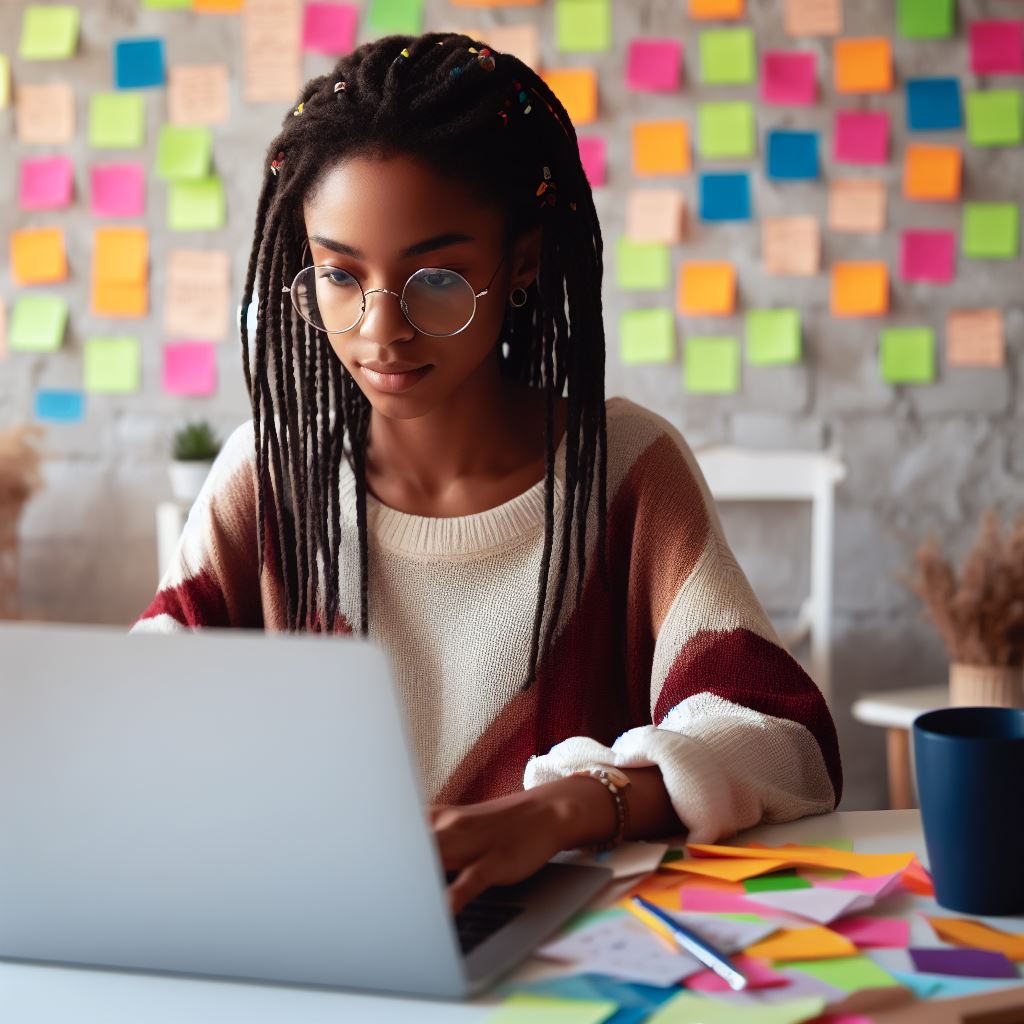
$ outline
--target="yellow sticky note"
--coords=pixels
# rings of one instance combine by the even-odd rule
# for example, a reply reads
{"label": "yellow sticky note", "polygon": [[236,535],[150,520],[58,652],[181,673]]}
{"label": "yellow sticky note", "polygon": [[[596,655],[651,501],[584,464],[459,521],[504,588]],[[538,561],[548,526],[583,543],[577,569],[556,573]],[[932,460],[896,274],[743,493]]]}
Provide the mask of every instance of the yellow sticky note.
{"label": "yellow sticky note", "polygon": [[87,338],[84,348],[83,381],[84,390],[91,392],[126,393],[138,391],[140,383],[140,346],[137,338],[127,337]]}
{"label": "yellow sticky note", "polygon": [[25,285],[61,282],[66,280],[68,272],[63,232],[58,228],[27,229],[11,232],[10,247],[12,274],[15,285]]}
{"label": "yellow sticky note", "polygon": [[690,857],[668,862],[661,867],[694,875],[728,881],[740,881],[782,869],[789,864],[783,860],[777,860],[734,858],[696,858]]}
{"label": "yellow sticky note", "polygon": [[955,945],[1003,953],[1009,959],[1019,962],[1024,962],[1024,934],[1008,933],[972,919],[929,917],[927,919],[941,940]]}
{"label": "yellow sticky note", "polygon": [[746,955],[774,960],[807,960],[857,955],[858,951],[854,944],[844,936],[823,926],[815,926],[807,928],[782,929],[765,939],[747,948]]}
{"label": "yellow sticky note", "polygon": [[962,158],[958,147],[921,144],[909,144],[906,151],[903,179],[903,191],[906,198],[920,200],[951,201],[960,199]]}
{"label": "yellow sticky note", "polygon": [[834,43],[834,79],[837,92],[847,94],[886,92],[892,88],[892,58],[890,41],[885,37],[841,38]]}
{"label": "yellow sticky note", "polygon": [[729,315],[735,310],[736,278],[734,266],[729,262],[701,261],[682,264],[679,278],[678,305],[679,313],[691,315]]}
{"label": "yellow sticky note", "polygon": [[98,227],[94,234],[94,254],[93,273],[94,279],[105,283],[135,285],[144,284],[147,279],[148,234],[145,228],[137,227]]}
{"label": "yellow sticky note", "polygon": [[[790,845],[769,847],[753,846],[747,847],[704,844],[687,844],[687,850],[696,856],[764,859],[775,860],[783,858],[792,865],[824,867],[853,872],[866,877],[872,877],[899,872],[905,869],[914,859],[914,853],[873,854],[861,853],[829,847]],[[885,264],[878,264],[881,268],[885,269]]]}
{"label": "yellow sticky note", "polygon": [[[598,100],[596,71],[592,68],[562,68],[558,69],[546,69],[542,74],[543,79],[556,95],[566,109],[574,126],[590,123],[596,120]],[[537,99],[531,96],[531,100],[536,103]]]}
{"label": "yellow sticky note", "polygon": [[744,14],[745,0],[689,0],[688,11],[690,17],[696,20],[733,20],[742,18]]}
{"label": "yellow sticky note", "polygon": [[634,175],[683,174],[690,172],[690,152],[688,126],[685,122],[677,120],[636,122],[632,128],[632,164]]}
{"label": "yellow sticky note", "polygon": [[0,53],[0,109],[7,108],[10,103],[10,61],[8,55],[4,53]]}
{"label": "yellow sticky note", "polygon": [[850,261],[833,264],[831,283],[831,308],[833,316],[879,316],[887,313],[889,304],[888,290],[888,269],[886,263],[870,261]]}

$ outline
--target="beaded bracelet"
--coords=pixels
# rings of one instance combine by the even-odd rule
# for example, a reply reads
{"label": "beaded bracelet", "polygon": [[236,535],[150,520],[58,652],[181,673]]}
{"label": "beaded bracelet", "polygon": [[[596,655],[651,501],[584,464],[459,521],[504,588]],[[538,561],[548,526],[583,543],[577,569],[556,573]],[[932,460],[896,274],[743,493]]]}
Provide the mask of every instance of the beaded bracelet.
{"label": "beaded bracelet", "polygon": [[604,852],[617,846],[624,838],[628,825],[628,804],[624,796],[631,784],[627,775],[618,768],[611,766],[595,766],[590,768],[572,772],[569,777],[591,777],[602,783],[608,790],[615,801],[617,822],[615,831],[611,838],[604,843],[593,847],[598,852]]}

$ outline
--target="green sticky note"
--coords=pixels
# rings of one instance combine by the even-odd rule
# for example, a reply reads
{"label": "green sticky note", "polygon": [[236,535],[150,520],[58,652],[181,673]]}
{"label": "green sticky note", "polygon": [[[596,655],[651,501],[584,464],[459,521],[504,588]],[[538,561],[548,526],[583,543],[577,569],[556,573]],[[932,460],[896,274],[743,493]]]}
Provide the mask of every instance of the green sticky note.
{"label": "green sticky note", "polygon": [[811,883],[794,872],[787,872],[774,875],[769,875],[748,879],[743,882],[744,889],[748,893],[768,892],[812,888]]}
{"label": "green sticky note", "polygon": [[685,341],[684,356],[684,378],[685,390],[692,393],[728,394],[737,392],[739,388],[740,360],[739,343],[734,337],[690,337]]}
{"label": "green sticky note", "polygon": [[744,101],[705,102],[698,106],[698,142],[700,155],[706,158],[748,158],[753,156],[755,151],[755,118],[752,104]]}
{"label": "green sticky note", "polygon": [[10,102],[10,61],[8,56],[4,53],[0,53],[0,109],[8,107]]}
{"label": "green sticky note", "polygon": [[618,241],[616,253],[618,285],[623,288],[642,289],[656,289],[668,287],[670,280],[670,262],[668,245],[660,243],[646,243],[636,242],[622,235]]}
{"label": "green sticky note", "polygon": [[556,46],[562,52],[574,52],[605,51],[611,48],[611,9],[610,0],[556,0],[555,13]]}
{"label": "green sticky note", "polygon": [[1014,259],[1018,256],[1020,231],[1019,220],[1019,207],[1013,203],[969,202],[964,205],[962,235],[962,249],[965,256],[976,259]]}
{"label": "green sticky note", "polygon": [[628,310],[620,315],[620,360],[625,365],[662,364],[671,362],[675,356],[675,330],[674,315],[671,309]]}
{"label": "green sticky note", "polygon": [[705,84],[748,84],[755,80],[755,48],[753,31],[747,28],[705,30],[699,34],[701,80]]}
{"label": "green sticky note", "polygon": [[161,125],[157,149],[156,172],[160,178],[170,181],[189,181],[205,178],[209,174],[212,148],[212,133],[207,127],[166,124]]}
{"label": "green sticky note", "polygon": [[168,226],[173,230],[216,230],[222,228],[225,222],[225,199],[222,178],[213,176],[202,180],[173,182],[169,187],[167,212]]}
{"label": "green sticky note", "polygon": [[[661,1005],[653,1014],[646,1018],[646,1024],[798,1024],[816,1017],[822,1013],[826,1005],[824,997],[816,996],[748,1006],[735,1005],[700,994],[682,992]],[[541,1023],[535,1017],[535,1024]]]}
{"label": "green sticky note", "polygon": [[776,962],[775,967],[780,970],[796,969],[844,991],[851,992],[867,988],[877,988],[898,986],[899,982],[867,956],[859,955],[818,960],[794,961],[784,961]]}
{"label": "green sticky note", "polygon": [[140,148],[144,141],[144,101],[141,93],[124,92],[95,93],[90,96],[88,138],[90,146],[97,148]]}
{"label": "green sticky note", "polygon": [[366,17],[366,24],[369,31],[376,34],[401,34],[420,35],[423,30],[423,0],[371,0]]}
{"label": "green sticky note", "polygon": [[130,337],[87,338],[84,348],[84,390],[91,392],[120,393],[138,392],[140,384],[140,347],[138,339]]}
{"label": "green sticky note", "polygon": [[70,5],[47,5],[33,4],[26,7],[23,14],[19,53],[21,59],[34,60],[60,60],[70,58],[76,50],[79,31],[79,9]]}
{"label": "green sticky note", "polygon": [[898,0],[897,21],[900,34],[906,38],[944,38],[954,35],[955,0]]}
{"label": "green sticky note", "polygon": [[619,1008],[616,1003],[609,1001],[567,999],[521,992],[508,996],[495,1011],[485,1018],[487,1024],[543,1024],[549,1022],[560,1024],[601,1024]]}
{"label": "green sticky note", "polygon": [[193,0],[143,0],[143,6],[147,8],[160,10],[169,9],[191,9]]}
{"label": "green sticky note", "polygon": [[798,362],[801,357],[801,325],[800,314],[797,309],[781,309],[755,310],[748,313],[746,318],[747,336],[747,361],[753,365],[766,365]]}
{"label": "green sticky note", "polygon": [[16,300],[13,310],[9,335],[9,345],[12,350],[43,351],[53,351],[61,348],[68,316],[67,301],[60,297],[40,295],[23,295]]}
{"label": "green sticky note", "polygon": [[880,337],[880,360],[883,379],[892,384],[929,383],[935,379],[935,343],[933,330],[927,327],[883,328]]}
{"label": "green sticky note", "polygon": [[1023,140],[1021,94],[1017,89],[980,90],[967,92],[965,104],[968,141],[976,146],[1009,146],[1018,144]]}

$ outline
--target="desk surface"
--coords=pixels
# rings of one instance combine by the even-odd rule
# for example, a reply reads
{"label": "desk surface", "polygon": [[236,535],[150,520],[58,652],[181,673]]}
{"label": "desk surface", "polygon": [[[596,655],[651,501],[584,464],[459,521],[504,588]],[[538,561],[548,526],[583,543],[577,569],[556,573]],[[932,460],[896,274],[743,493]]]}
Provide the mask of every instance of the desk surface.
{"label": "desk surface", "polygon": [[[0,963],[0,1019],[26,1024],[56,1024],[74,1020],[75,1024],[176,1024],[261,1024],[265,1022],[296,1024],[337,1024],[341,1022],[442,1024],[483,1021],[493,1011],[494,996],[463,1004],[236,982],[229,982],[114,971]],[[739,837],[774,843],[791,842],[812,843],[849,838],[860,852],[915,851],[927,864],[918,810],[839,812],[787,824],[755,828]],[[909,907],[912,940],[932,944],[936,941],[928,925]],[[531,958],[514,977],[538,977],[556,972],[553,966]],[[1000,928],[1024,932],[1024,919],[991,919]]]}

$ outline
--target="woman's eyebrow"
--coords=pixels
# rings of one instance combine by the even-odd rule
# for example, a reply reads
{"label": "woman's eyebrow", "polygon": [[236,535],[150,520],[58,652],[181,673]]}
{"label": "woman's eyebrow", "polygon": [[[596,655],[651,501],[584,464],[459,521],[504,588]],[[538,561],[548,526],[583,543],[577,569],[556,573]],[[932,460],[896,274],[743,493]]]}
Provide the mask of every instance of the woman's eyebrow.
{"label": "woman's eyebrow", "polygon": [[[447,232],[425,239],[410,246],[403,250],[401,254],[403,258],[419,255],[452,245],[475,241],[474,237],[460,232]],[[318,235],[310,235],[308,240],[330,250],[357,259],[363,259],[364,255],[362,251],[345,243],[334,240]]]}

